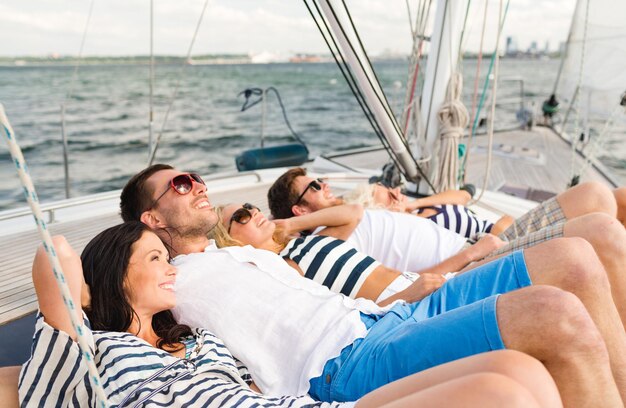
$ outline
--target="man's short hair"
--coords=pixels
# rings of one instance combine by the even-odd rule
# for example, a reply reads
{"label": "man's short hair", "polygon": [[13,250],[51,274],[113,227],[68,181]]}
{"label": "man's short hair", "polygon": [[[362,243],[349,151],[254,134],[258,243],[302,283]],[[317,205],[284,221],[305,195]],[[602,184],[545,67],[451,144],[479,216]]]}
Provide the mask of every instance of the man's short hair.
{"label": "man's short hair", "polygon": [[[297,191],[293,188],[294,182],[297,177],[306,176],[307,172],[304,168],[298,167],[289,170],[279,177],[270,188],[267,195],[269,208],[273,217],[277,219],[284,219],[293,217],[292,207],[298,199],[299,195]],[[305,202],[303,199],[301,202]]]}
{"label": "man's short hair", "polygon": [[166,164],[155,164],[134,175],[123,188],[120,198],[121,217],[125,222],[132,221],[139,221],[143,212],[147,211],[152,204],[152,199],[154,191],[146,185],[147,179],[157,172],[163,170],[169,170],[174,168]]}

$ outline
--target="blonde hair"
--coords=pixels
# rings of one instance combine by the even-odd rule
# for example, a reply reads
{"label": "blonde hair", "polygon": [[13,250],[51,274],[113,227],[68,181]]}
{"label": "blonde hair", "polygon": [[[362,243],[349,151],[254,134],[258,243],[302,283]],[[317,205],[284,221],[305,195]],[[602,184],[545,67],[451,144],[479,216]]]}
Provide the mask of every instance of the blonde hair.
{"label": "blonde hair", "polygon": [[344,203],[349,204],[360,204],[365,208],[376,209],[380,209],[387,208],[383,205],[375,202],[374,197],[374,189],[377,184],[361,184],[343,196]]}
{"label": "blonde hair", "polygon": [[218,221],[214,228],[207,234],[207,238],[215,240],[216,246],[219,248],[234,246],[244,246],[245,244],[240,241],[235,239],[228,233],[227,228],[223,224],[223,212],[225,205],[216,207],[215,211],[218,216]]}
{"label": "blonde hair", "polygon": [[[216,207],[215,211],[218,216],[218,222],[214,228],[207,234],[207,238],[215,240],[215,245],[219,248],[235,246],[245,246],[247,244],[232,237],[223,223],[223,212],[225,207],[229,204]],[[284,247],[289,242],[288,238],[284,239],[280,239],[282,230],[281,227],[277,226],[272,237],[276,243]]]}

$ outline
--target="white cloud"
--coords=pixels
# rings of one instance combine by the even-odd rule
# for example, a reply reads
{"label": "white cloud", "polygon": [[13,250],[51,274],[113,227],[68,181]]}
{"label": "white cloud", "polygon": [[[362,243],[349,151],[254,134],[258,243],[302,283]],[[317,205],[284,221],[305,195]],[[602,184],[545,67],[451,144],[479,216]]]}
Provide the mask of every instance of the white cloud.
{"label": "white cloud", "polygon": [[[194,51],[198,53],[242,53],[267,51],[278,52],[326,52],[326,47],[302,2],[291,0],[211,0]],[[0,10],[0,36],[3,40],[2,55],[43,55],[55,52],[70,55],[77,54],[89,7],[89,0],[39,0],[35,9],[31,1],[17,0],[3,0]],[[149,2],[142,0],[96,0],[85,47],[85,55],[114,55],[147,54],[149,41]],[[349,0],[348,5],[367,49],[374,54],[387,50],[408,53],[411,45],[410,33],[405,0]],[[566,37],[575,0],[548,0],[539,2],[528,0],[512,0],[503,36],[514,36],[522,48],[537,40],[541,47],[548,39],[553,49]],[[162,0],[154,2],[155,22],[155,53],[185,55],[205,0]],[[470,50],[477,50],[482,22],[482,2],[472,2],[469,37],[466,47]],[[488,49],[492,49],[495,36],[498,1],[489,0],[490,16],[486,33],[493,43],[488,43]]]}

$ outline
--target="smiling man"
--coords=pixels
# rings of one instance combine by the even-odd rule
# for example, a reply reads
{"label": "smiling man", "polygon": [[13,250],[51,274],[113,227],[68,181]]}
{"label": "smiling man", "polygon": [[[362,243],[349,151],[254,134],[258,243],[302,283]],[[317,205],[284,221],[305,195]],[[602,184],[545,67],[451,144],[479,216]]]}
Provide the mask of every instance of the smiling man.
{"label": "smiling man", "polygon": [[[154,165],[132,177],[121,193],[121,212],[124,220],[141,220],[155,230],[170,247],[179,271],[176,286],[178,302],[175,313],[180,322],[209,329],[222,339],[230,350],[249,367],[252,377],[264,393],[276,395],[309,393],[320,400],[353,400],[388,382],[445,362],[496,349],[508,348],[526,352],[542,361],[555,379],[566,405],[592,405],[601,399],[605,406],[622,406],[620,393],[624,387],[624,334],[615,307],[605,299],[608,283],[598,259],[588,258],[589,246],[576,240],[562,247],[551,245],[555,271],[536,273],[545,266],[533,261],[534,253],[519,253],[494,261],[499,269],[511,269],[513,273],[501,273],[496,280],[480,268],[461,275],[445,284],[440,290],[414,304],[397,303],[384,310],[368,300],[347,298],[303,277],[274,253],[249,247],[218,248],[205,236],[218,221],[209,201],[205,184],[197,174],[180,172],[167,165]],[[556,286],[570,287],[579,297],[553,287],[528,285],[550,283],[550,278]]]}
{"label": "smiling man", "polygon": [[[486,257],[532,247],[555,238],[582,238],[591,244],[604,267],[611,285],[611,292],[623,322],[626,326],[626,274],[623,267],[626,263],[626,229],[615,217],[618,208],[614,194],[611,190],[596,183],[587,183],[575,187],[544,202],[520,218],[500,236],[509,241],[506,246],[483,252],[474,251],[477,256],[473,258],[458,256],[466,242],[464,237],[446,229],[424,218],[409,214],[379,209],[365,211],[361,221],[347,240],[358,250],[390,267],[403,271],[418,272],[445,262],[452,265],[451,271],[459,270],[469,263]],[[268,190],[268,203],[273,217],[278,219],[309,214],[318,210],[341,204],[342,200],[333,194],[327,183],[309,176],[304,168],[293,168],[282,174]]]}

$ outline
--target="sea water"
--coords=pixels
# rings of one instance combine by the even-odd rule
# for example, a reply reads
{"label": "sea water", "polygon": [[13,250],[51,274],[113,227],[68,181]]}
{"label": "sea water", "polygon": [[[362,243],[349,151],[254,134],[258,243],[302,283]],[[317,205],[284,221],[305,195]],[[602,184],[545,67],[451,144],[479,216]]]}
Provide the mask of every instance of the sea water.
{"label": "sea water", "polygon": [[[311,157],[323,153],[380,144],[337,67],[333,63],[287,64],[212,65],[199,66],[159,65],[155,70],[153,137],[161,136],[155,162],[162,162],[207,174],[235,169],[234,157],[243,150],[260,146],[262,114],[261,103],[242,113],[244,97],[238,94],[248,87],[275,87],[280,93],[291,125],[309,147]],[[145,65],[88,65],[80,67],[76,81],[72,82],[74,68],[65,66],[0,67],[0,98],[24,153],[40,197],[44,201],[65,198],[60,105],[65,101],[65,127],[68,140],[71,195],[77,196],[121,188],[130,176],[145,167],[148,160],[149,120],[149,67]],[[503,59],[501,63],[496,128],[518,126],[514,114],[520,109],[519,82],[505,80],[519,78],[524,80],[525,105],[529,109],[533,100],[537,111],[552,89],[558,68],[558,60],[531,60]],[[401,114],[408,74],[407,61],[399,60],[374,62],[378,77],[397,116]],[[5,144],[0,145],[0,210],[25,205],[18,179]],[[264,142],[266,146],[293,141],[275,95],[270,93],[267,98]],[[611,153],[603,153],[601,158],[622,180],[626,180],[626,149],[621,142],[624,132],[617,131],[610,134],[606,145]],[[465,81],[464,101],[471,111],[476,60],[466,60],[463,66]],[[164,118],[177,85],[178,89],[166,123]],[[481,69],[480,89],[489,65],[486,60]]]}

